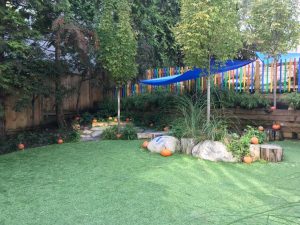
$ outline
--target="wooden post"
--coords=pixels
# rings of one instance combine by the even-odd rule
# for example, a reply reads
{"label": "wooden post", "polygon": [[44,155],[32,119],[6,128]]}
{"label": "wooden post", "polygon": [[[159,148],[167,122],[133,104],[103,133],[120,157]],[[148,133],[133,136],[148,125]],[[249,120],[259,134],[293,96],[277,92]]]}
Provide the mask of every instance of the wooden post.
{"label": "wooden post", "polygon": [[260,64],[258,60],[257,60],[255,64],[255,75],[254,79],[255,85],[254,84],[255,90],[255,92],[259,92],[260,90]]}

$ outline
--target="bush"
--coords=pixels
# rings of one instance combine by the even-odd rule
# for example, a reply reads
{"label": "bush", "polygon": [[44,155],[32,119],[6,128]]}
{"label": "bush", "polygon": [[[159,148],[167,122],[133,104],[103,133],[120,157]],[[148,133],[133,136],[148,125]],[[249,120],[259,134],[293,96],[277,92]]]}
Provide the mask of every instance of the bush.
{"label": "bush", "polygon": [[284,94],[284,103],[285,101],[288,105],[289,103],[289,106],[294,107],[294,109],[300,109],[300,94],[296,92],[292,93],[288,93]]}
{"label": "bush", "polygon": [[248,155],[250,152],[250,146],[251,138],[255,136],[256,137],[258,138],[260,144],[263,143],[266,137],[264,132],[261,132],[257,129],[250,126],[247,126],[247,128],[244,133],[240,138],[237,136],[231,137],[228,146],[229,150],[233,153],[234,156],[240,159],[246,155]]}
{"label": "bush", "polygon": [[233,90],[221,90],[217,89],[219,90],[215,90],[213,97],[216,107],[221,108],[219,107],[228,108],[233,108],[238,106],[245,109],[264,108],[269,106],[270,104],[270,100],[268,99],[263,95],[259,93],[254,93],[254,94],[243,92],[245,93],[240,93],[236,92]]}
{"label": "bush", "polygon": [[210,123],[207,123],[206,110],[205,100],[203,100],[203,96],[197,96],[191,97],[183,96],[178,98],[177,107],[177,118],[173,121],[171,130],[174,136],[179,138],[186,137],[193,138],[198,141],[209,140],[213,140],[218,141],[223,139],[227,134],[227,121],[221,116],[217,114],[217,111],[213,111],[211,117]]}
{"label": "bush", "polygon": [[156,128],[162,128],[165,126],[170,124],[172,120],[172,116],[174,115],[174,111],[177,95],[173,93],[169,93],[164,91],[154,91],[156,92],[142,94],[128,97],[122,100],[122,114],[126,117],[133,118],[136,125],[143,126],[149,126],[152,122]]}
{"label": "bush", "polygon": [[57,144],[57,140],[60,136],[66,143],[69,142],[76,142],[80,140],[80,136],[79,132],[72,129],[65,129],[63,130],[51,130],[53,131],[45,130],[40,130],[20,132],[20,133],[3,138],[5,139],[0,140],[0,154],[2,154],[12,152],[17,150],[17,145],[22,142],[25,146],[27,148],[42,146],[52,144]]}
{"label": "bush", "polygon": [[113,126],[106,129],[104,131],[102,135],[102,139],[107,140],[115,140],[120,139],[125,140],[136,140],[137,138],[137,132],[135,128],[131,124],[130,126],[129,124],[124,127],[121,127],[120,134],[123,135],[119,138],[117,136],[118,132],[118,128],[117,126]]}

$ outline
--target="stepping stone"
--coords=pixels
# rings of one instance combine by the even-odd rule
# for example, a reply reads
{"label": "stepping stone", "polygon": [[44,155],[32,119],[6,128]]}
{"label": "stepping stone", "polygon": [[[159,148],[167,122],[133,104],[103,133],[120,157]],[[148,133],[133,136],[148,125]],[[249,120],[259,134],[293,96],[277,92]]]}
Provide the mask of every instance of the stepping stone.
{"label": "stepping stone", "polygon": [[99,137],[102,135],[103,131],[104,130],[98,130],[100,131],[95,131],[90,135],[94,138]]}

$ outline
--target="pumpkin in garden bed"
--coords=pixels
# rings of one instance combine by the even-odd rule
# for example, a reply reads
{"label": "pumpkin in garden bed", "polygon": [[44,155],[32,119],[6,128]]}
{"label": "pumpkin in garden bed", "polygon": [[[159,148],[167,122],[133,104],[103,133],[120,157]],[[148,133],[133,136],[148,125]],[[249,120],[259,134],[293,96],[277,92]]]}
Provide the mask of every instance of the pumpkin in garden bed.
{"label": "pumpkin in garden bed", "polygon": [[248,156],[244,156],[243,158],[243,162],[247,164],[251,164],[253,161],[252,157],[247,155]]}
{"label": "pumpkin in garden bed", "polygon": [[149,142],[148,141],[144,141],[142,145],[142,147],[146,149],[148,146]]}
{"label": "pumpkin in garden bed", "polygon": [[127,123],[130,122],[130,118],[126,118],[126,121]]}
{"label": "pumpkin in garden bed", "polygon": [[118,122],[118,119],[116,118],[115,117],[114,122]]}
{"label": "pumpkin in garden bed", "polygon": [[272,125],[272,129],[276,131],[279,130],[280,130],[281,127],[280,124],[275,123],[275,124]]}
{"label": "pumpkin in garden bed", "polygon": [[119,140],[122,136],[122,134],[116,134],[116,136]]}
{"label": "pumpkin in garden bed", "polygon": [[109,118],[108,116],[108,120],[110,120],[110,121],[114,119],[110,116]]}
{"label": "pumpkin in garden bed", "polygon": [[255,137],[252,137],[250,141],[252,145],[253,144],[259,144],[259,142],[258,138],[254,136]]}
{"label": "pumpkin in garden bed", "polygon": [[169,130],[169,127],[167,126],[162,129],[166,132],[170,131]]}
{"label": "pumpkin in garden bed", "polygon": [[275,108],[277,107],[273,106],[269,108],[272,110],[270,111],[275,111],[277,109]]}
{"label": "pumpkin in garden bed", "polygon": [[24,150],[25,146],[23,143],[19,143],[18,146],[19,151],[20,150]]}
{"label": "pumpkin in garden bed", "polygon": [[97,119],[94,118],[92,121],[92,123],[97,123],[98,122]]}
{"label": "pumpkin in garden bed", "polygon": [[167,157],[172,155],[172,152],[168,149],[164,148],[166,149],[163,149],[160,153],[161,156]]}
{"label": "pumpkin in garden bed", "polygon": [[262,132],[264,131],[264,127],[263,126],[259,126],[258,129],[261,133]]}

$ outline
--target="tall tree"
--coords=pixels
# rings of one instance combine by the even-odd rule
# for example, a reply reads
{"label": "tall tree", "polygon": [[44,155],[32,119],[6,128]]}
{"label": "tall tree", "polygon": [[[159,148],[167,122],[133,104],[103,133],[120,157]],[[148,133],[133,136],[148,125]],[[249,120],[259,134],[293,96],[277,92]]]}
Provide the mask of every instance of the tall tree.
{"label": "tall tree", "polygon": [[210,72],[212,59],[219,61],[224,61],[228,59],[233,59],[242,45],[240,32],[238,24],[239,19],[237,10],[234,3],[234,0],[222,1],[224,0],[216,0],[212,1],[208,0],[204,0],[200,1],[196,0],[181,0],[181,20],[175,28],[174,30],[177,41],[182,47],[185,57],[186,65],[199,67],[208,70],[207,85],[207,122],[210,123],[210,105],[211,79]]}
{"label": "tall tree", "polygon": [[251,5],[250,17],[248,20],[248,37],[250,42],[255,44],[257,49],[258,50],[268,55],[268,57],[273,58],[276,66],[275,75],[273,78],[273,103],[276,108],[277,75],[277,63],[281,55],[296,47],[299,42],[300,36],[299,9],[299,0],[254,0]]}
{"label": "tall tree", "polygon": [[174,33],[172,31],[172,27],[174,27],[178,21],[180,12],[179,5],[179,0],[154,0],[150,1],[146,0],[131,0],[132,12],[131,14],[133,22],[133,28],[137,36],[138,47],[137,51],[138,53],[137,64],[138,62],[139,75],[144,75],[145,70],[154,67],[167,67],[173,65],[177,65],[179,66],[183,64],[179,47],[175,41]]}
{"label": "tall tree", "polygon": [[98,33],[101,43],[99,59],[102,61],[103,66],[110,75],[112,79],[116,84],[118,97],[118,131],[120,131],[120,86],[127,83],[127,82],[135,77],[137,72],[136,58],[137,50],[137,44],[133,30],[131,26],[130,15],[130,7],[127,0],[104,0],[102,4],[102,12],[100,17]]}
{"label": "tall tree", "polygon": [[[35,43],[36,39],[38,36],[38,32],[31,28],[31,20],[32,12],[28,10],[27,5],[28,7],[29,2],[25,4],[24,1],[14,1],[0,0],[0,18],[1,16],[0,25],[0,111],[2,111],[0,118],[0,134],[4,134],[4,101],[7,96],[11,94],[18,95],[24,99],[23,93],[30,95],[35,92],[39,92],[36,85],[36,74],[31,73],[31,67],[35,56],[37,55]],[[25,85],[24,81],[27,81],[30,76],[32,83],[29,87]],[[35,1],[31,2],[35,4]]]}

